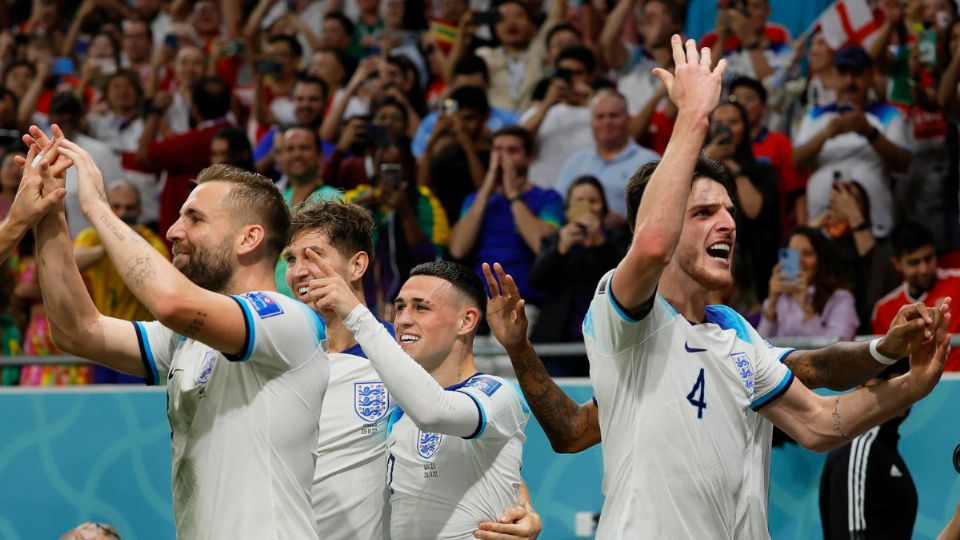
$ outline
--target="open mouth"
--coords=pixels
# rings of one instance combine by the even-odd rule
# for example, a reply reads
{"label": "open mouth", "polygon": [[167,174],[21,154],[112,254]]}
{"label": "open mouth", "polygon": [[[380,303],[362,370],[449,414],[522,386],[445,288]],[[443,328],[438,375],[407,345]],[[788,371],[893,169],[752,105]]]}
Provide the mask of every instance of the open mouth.
{"label": "open mouth", "polygon": [[297,288],[297,293],[302,297],[306,297],[309,291],[309,289],[306,285],[301,287]]}
{"label": "open mouth", "polygon": [[399,343],[402,345],[406,345],[418,342],[421,338],[418,336],[407,334],[401,334],[399,337]]}
{"label": "open mouth", "polygon": [[725,242],[718,242],[713,244],[706,249],[707,254],[713,259],[724,262],[728,262],[732,251],[732,245]]}

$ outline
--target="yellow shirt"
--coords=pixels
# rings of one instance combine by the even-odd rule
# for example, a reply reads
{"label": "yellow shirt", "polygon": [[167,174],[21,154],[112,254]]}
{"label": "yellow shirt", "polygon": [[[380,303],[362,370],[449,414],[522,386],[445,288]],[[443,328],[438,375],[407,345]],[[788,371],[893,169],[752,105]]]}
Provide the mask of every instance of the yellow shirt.
{"label": "yellow shirt", "polygon": [[[103,315],[126,320],[153,320],[154,318],[127,287],[117,272],[108,256],[104,256],[83,273],[92,298],[98,309]],[[169,259],[169,253],[164,243],[153,231],[142,225],[132,227],[150,244],[165,257]],[[76,247],[92,247],[102,244],[94,228],[88,228],[80,232],[74,242]]]}

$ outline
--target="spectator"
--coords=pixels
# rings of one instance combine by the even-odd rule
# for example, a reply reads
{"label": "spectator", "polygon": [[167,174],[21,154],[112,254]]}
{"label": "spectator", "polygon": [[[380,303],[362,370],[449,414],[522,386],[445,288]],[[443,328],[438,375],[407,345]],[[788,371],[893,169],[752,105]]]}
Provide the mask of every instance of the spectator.
{"label": "spectator", "polygon": [[[486,65],[482,59],[475,55],[468,55],[459,59],[454,66],[453,75],[449,87],[451,94],[461,87],[473,86],[483,89],[485,93],[489,88],[489,76]],[[419,159],[424,155],[428,142],[434,131],[441,112],[435,110],[429,112],[421,121],[417,129],[416,134],[411,145],[414,156]],[[486,126],[491,133],[503,127],[514,125],[518,123],[518,115],[513,111],[489,106],[489,115],[486,122]]]}
{"label": "spectator", "polygon": [[[386,97],[377,102],[373,107],[372,122],[368,122],[362,118],[352,118],[342,131],[336,147],[323,166],[322,177],[328,185],[347,190],[368,182],[367,162],[372,159],[375,150],[389,141],[408,140],[405,135],[408,131],[408,109],[399,101],[390,97]],[[416,173],[411,169],[411,175]]]}
{"label": "spectator", "polygon": [[[530,270],[544,238],[559,228],[562,221],[562,200],[557,192],[536,187],[528,180],[527,173],[533,150],[532,136],[521,128],[515,126],[502,129],[493,135],[493,147],[489,168],[480,189],[465,199],[460,219],[451,231],[450,254],[454,259],[472,261],[477,273],[482,275],[481,263],[498,261],[513,277],[523,298],[533,306],[539,305],[544,296],[530,286]],[[538,310],[531,308],[531,315]]]}
{"label": "spectator", "polygon": [[[167,91],[168,97],[154,95],[162,109],[166,103],[162,100],[168,99],[172,100],[166,110],[163,120],[162,133],[166,136],[185,133],[189,131],[192,118],[191,111],[192,107],[191,95],[194,85],[204,76],[205,68],[204,53],[200,48],[190,44],[183,44],[177,50],[173,65],[173,78]],[[160,63],[155,63],[154,77],[161,78],[164,64]]]}
{"label": "spectator", "polygon": [[256,170],[252,160],[252,152],[248,138],[242,131],[234,127],[225,127],[211,140],[210,155],[210,165],[225,163],[252,172]]}
{"label": "spectator", "polygon": [[356,0],[360,12],[355,23],[355,30],[350,48],[350,52],[357,58],[361,58],[381,53],[380,46],[380,35],[384,28],[384,21],[380,14],[380,0]]}
{"label": "spectator", "polygon": [[770,0],[734,0],[717,10],[716,28],[701,38],[700,47],[711,47],[711,54],[714,64],[722,58],[726,58],[728,62],[727,76],[732,77],[739,75],[750,77],[761,81],[772,75],[777,68],[785,66],[789,59],[791,52],[790,44],[791,38],[787,29],[780,25],[768,22],[771,11]]}
{"label": "spectator", "polygon": [[[745,109],[738,102],[726,101],[716,107],[711,116],[711,135],[704,149],[704,156],[724,163],[737,183],[737,192],[733,202],[737,208],[737,256],[743,264],[740,268],[740,292],[749,296],[753,294],[759,299],[767,296],[767,283],[776,260],[776,252],[782,235],[779,219],[780,202],[775,171],[768,165],[757,162],[753,155],[750,139],[750,126]],[[744,289],[750,282],[755,287],[753,291]]]}
{"label": "spectator", "polygon": [[11,208],[22,178],[21,170],[14,160],[15,156],[24,156],[23,152],[9,152],[0,159],[0,221],[4,220],[8,214]]}
{"label": "spectator", "polygon": [[[922,302],[928,306],[934,306],[945,297],[957,298],[960,293],[960,276],[957,272],[938,268],[937,256],[932,233],[916,223],[905,222],[898,225],[891,235],[893,256],[891,260],[893,266],[903,277],[903,284],[878,301],[874,308],[871,322],[874,334],[884,332],[889,327],[901,306],[916,302]],[[948,357],[945,369],[949,371],[960,371],[960,349],[954,349]],[[956,333],[960,328],[960,312],[955,304],[951,304],[951,318],[949,332]]]}
{"label": "spectator", "polygon": [[816,216],[827,209],[833,178],[838,171],[843,178],[858,181],[867,191],[871,203],[870,216],[874,236],[880,238],[888,236],[894,222],[894,207],[890,184],[890,174],[894,172],[903,173],[908,169],[910,160],[909,137],[905,120],[897,109],[887,104],[869,101],[868,94],[874,73],[872,60],[863,48],[854,45],[846,47],[836,54],[834,64],[839,74],[838,104],[811,109],[804,118],[794,142],[794,163],[797,168],[812,170],[807,190],[809,216]]}
{"label": "spectator", "polygon": [[140,19],[130,19],[122,21],[122,54],[121,67],[135,71],[141,80],[146,80],[151,76],[152,70],[151,60],[153,49],[153,38],[151,29],[148,23]]}
{"label": "spectator", "polygon": [[143,134],[144,122],[140,115],[143,92],[139,77],[135,72],[128,70],[120,70],[109,76],[104,87],[107,109],[101,114],[91,113],[87,119],[89,134],[109,146],[117,153],[135,151],[139,140]]}
{"label": "spectator", "polygon": [[[294,87],[293,92],[293,113],[295,120],[295,125],[318,131],[323,118],[324,109],[327,102],[328,88],[326,84],[322,79],[311,76],[302,76]],[[273,169],[276,158],[273,153],[275,138],[281,130],[280,126],[274,125],[262,136],[254,154],[258,171],[268,171]]]}
{"label": "spectator", "polygon": [[521,116],[521,126],[534,134],[537,141],[536,156],[530,168],[530,178],[533,183],[544,188],[551,188],[558,178],[566,158],[581,149],[590,146],[593,141],[590,109],[587,105],[594,90],[596,62],[591,51],[582,45],[573,45],[560,52],[557,58],[555,74],[549,79],[545,95]]}
{"label": "spectator", "polygon": [[[576,45],[583,45],[583,37],[580,31],[572,24],[562,22],[553,26],[548,32],[546,36],[546,45],[547,49],[546,64],[552,66],[556,66],[560,53],[568,47]],[[541,80],[539,86],[545,82],[549,83],[549,78]],[[541,94],[546,92],[546,88],[543,88]],[[535,89],[534,94],[538,94]]]}
{"label": "spectator", "polygon": [[17,60],[6,65],[3,71],[2,86],[14,94],[18,100],[23,100],[26,94],[31,82],[37,75],[37,66],[34,65],[24,60]]}
{"label": "spectator", "polygon": [[766,338],[783,337],[820,336],[835,337],[843,341],[849,341],[855,336],[860,323],[856,310],[855,300],[851,292],[841,285],[841,275],[829,242],[819,231],[806,227],[797,227],[787,238],[786,246],[799,253],[799,270],[795,276],[784,273],[782,262],[778,262],[769,281],[769,295],[764,302],[761,320],[756,331]]}
{"label": "spectator", "polygon": [[475,53],[486,62],[490,76],[489,100],[492,106],[515,111],[525,110],[530,103],[533,88],[543,76],[543,69],[546,58],[546,35],[553,26],[561,21],[563,2],[556,2],[552,4],[549,17],[538,32],[533,14],[527,4],[518,0],[505,0],[497,7],[502,19],[495,26],[495,33],[500,45],[496,47],[479,47]]}
{"label": "spectator", "polygon": [[295,120],[292,93],[297,82],[303,51],[299,41],[289,36],[277,36],[269,39],[265,56],[253,64],[254,82],[254,99],[252,107],[252,114],[258,125],[258,138],[272,125],[277,124],[286,126],[294,124]]}
{"label": "spectator", "polygon": [[[94,303],[100,312],[106,316],[133,321],[154,319],[150,313],[127,287],[108,257],[97,233],[92,227],[81,232],[74,241],[74,252],[80,272],[84,275],[86,284]],[[151,230],[146,226],[137,224],[141,214],[140,194],[134,184],[122,179],[109,183],[106,195],[111,208],[115,214],[128,224],[159,252],[169,259],[169,254],[163,241]],[[141,383],[143,379],[122,374],[103,366],[94,366],[93,383]]]}
{"label": "spectator", "polygon": [[415,170],[416,163],[409,149],[409,140],[399,139],[378,148],[373,156],[374,176],[371,184],[362,184],[344,195],[344,200],[364,205],[371,211],[376,227],[374,234],[374,251],[372,259],[372,271],[366,274],[365,281],[366,297],[373,301],[378,314],[386,320],[393,320],[393,302],[400,287],[409,276],[410,270],[419,264],[440,259],[445,255],[450,233],[447,217],[443,207],[427,186],[417,186]]}
{"label": "spectator", "polygon": [[426,151],[419,164],[419,184],[429,186],[439,199],[452,224],[459,219],[464,201],[468,195],[482,185],[485,165],[489,160],[492,139],[487,128],[490,108],[483,90],[474,86],[464,86],[454,91],[445,103],[444,115],[439,118],[427,144]]}
{"label": "spectator", "polygon": [[315,131],[301,127],[293,127],[286,130],[282,135],[284,148],[281,168],[286,184],[283,194],[284,200],[289,207],[294,207],[304,202],[325,198],[340,197],[337,189],[331,186],[325,185],[320,173],[322,154],[320,143]]}
{"label": "spectator", "polygon": [[585,148],[575,153],[568,158],[555,184],[555,189],[562,193],[567,191],[575,178],[585,175],[591,175],[597,177],[610,197],[610,210],[622,220],[626,215],[626,203],[624,193],[627,182],[639,166],[658,158],[657,154],[638,145],[630,136],[626,98],[613,89],[603,89],[596,93],[590,104],[591,114],[591,126],[594,142],[594,148]]}
{"label": "spectator", "polygon": [[334,50],[349,54],[355,62],[359,58],[350,50],[356,33],[356,29],[354,23],[341,12],[335,11],[325,14],[323,21],[322,30],[320,38],[321,42],[321,48],[325,49]]}
{"label": "spectator", "polygon": [[332,104],[342,98],[344,90],[344,84],[352,75],[355,68],[355,62],[347,53],[334,49],[320,49],[314,53],[311,64],[308,70],[308,75],[323,80],[326,84],[328,97],[325,106],[324,111],[328,110]]}
{"label": "spectator", "polygon": [[767,110],[767,91],[759,81],[745,77],[739,77],[730,84],[730,98],[743,106],[749,123],[753,154],[757,162],[770,165],[776,171],[780,203],[781,227],[784,235],[799,223],[806,222],[806,205],[805,186],[793,166],[793,148],[790,140],[786,135],[767,129],[765,121]]}
{"label": "spectator", "polygon": [[[85,124],[85,109],[80,100],[71,92],[60,92],[53,96],[49,109],[51,123],[59,125],[65,136],[70,140],[81,146],[91,154],[99,167],[104,178],[116,179],[121,177],[121,163],[112,149],[104,143],[87,135],[82,131]],[[91,226],[84,216],[80,208],[78,196],[78,175],[76,169],[72,167],[66,171],[66,184],[67,194],[64,201],[70,233],[74,238],[83,230]]]}
{"label": "spectator", "polygon": [[167,171],[167,176],[159,202],[159,231],[165,231],[178,219],[180,209],[193,187],[191,180],[210,163],[209,151],[212,140],[228,122],[226,117],[230,103],[230,89],[218,78],[203,78],[194,85],[191,95],[191,115],[196,125],[187,132],[156,141],[164,111],[156,105],[146,111],[144,130],[136,154],[123,154],[124,169],[137,169],[156,173]]}
{"label": "spectator", "polygon": [[839,263],[844,272],[845,282],[852,284],[852,291],[856,300],[858,317],[861,323],[859,334],[872,334],[870,322],[874,304],[899,283],[900,277],[890,263],[892,256],[889,238],[878,239],[873,236],[868,218],[869,202],[865,190],[856,182],[837,181],[833,184],[829,209],[811,221],[811,227],[822,228],[825,234],[832,240]]}
{"label": "spectator", "polygon": [[[629,235],[625,229],[607,230],[603,225],[608,208],[603,186],[596,177],[584,176],[574,180],[565,197],[565,209],[566,224],[557,231],[545,237],[530,271],[530,282],[532,287],[544,293],[541,314],[532,330],[531,341],[535,343],[582,342],[582,324],[597,284],[603,275],[618,264],[629,248]],[[547,367],[553,376],[585,376],[589,373],[585,356],[545,357]]]}

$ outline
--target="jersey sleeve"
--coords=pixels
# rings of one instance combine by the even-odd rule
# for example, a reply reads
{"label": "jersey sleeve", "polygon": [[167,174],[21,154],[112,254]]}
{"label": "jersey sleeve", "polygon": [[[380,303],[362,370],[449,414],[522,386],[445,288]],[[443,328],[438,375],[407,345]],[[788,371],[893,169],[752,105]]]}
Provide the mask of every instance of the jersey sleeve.
{"label": "jersey sleeve", "polygon": [[239,355],[224,355],[229,361],[253,362],[284,371],[295,368],[310,360],[317,349],[326,338],[324,323],[318,314],[302,303],[275,292],[251,292],[241,295],[231,296],[238,304],[243,312],[245,337],[243,349]]}
{"label": "jersey sleeve", "polygon": [[742,320],[755,346],[754,360],[751,366],[744,364],[742,358],[737,358],[735,352],[733,360],[742,380],[746,384],[750,377],[744,370],[752,368],[752,378],[753,392],[750,407],[756,412],[785,393],[794,380],[794,374],[782,361],[795,349],[775,347],[761,337],[747,322]]}
{"label": "jersey sleeve", "polygon": [[145,383],[149,386],[166,384],[168,372],[172,363],[174,348],[179,337],[173,331],[156,321],[133,321],[137,337],[141,359],[145,369]]}
{"label": "jersey sleeve", "polygon": [[672,319],[677,313],[663,298],[656,294],[650,299],[650,304],[638,319],[636,314],[628,314],[613,295],[611,283],[615,277],[613,269],[605,275],[599,282],[583,323],[582,329],[585,340],[590,342],[590,346],[602,354],[613,355],[621,352],[641,342]]}
{"label": "jersey sleeve", "polygon": [[508,439],[524,430],[529,417],[530,409],[519,390],[513,387],[511,383],[498,377],[486,375],[477,375],[469,380],[457,391],[468,395],[475,403],[480,413],[480,421],[475,432],[465,439],[494,438]]}

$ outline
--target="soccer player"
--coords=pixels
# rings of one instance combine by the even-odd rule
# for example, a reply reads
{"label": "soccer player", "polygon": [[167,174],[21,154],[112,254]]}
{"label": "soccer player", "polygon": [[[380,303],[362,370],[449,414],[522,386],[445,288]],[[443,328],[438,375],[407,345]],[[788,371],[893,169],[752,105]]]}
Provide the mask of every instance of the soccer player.
{"label": "soccer player", "polygon": [[[387,422],[395,405],[363,350],[335,312],[326,311],[321,313],[325,323],[330,374],[321,414],[316,466],[312,489],[313,507],[318,529],[325,539],[383,539],[383,511],[387,502],[386,479],[386,458]],[[326,262],[332,270],[343,279],[358,302],[364,303],[363,277],[369,266],[374,224],[370,215],[361,206],[335,201],[319,201],[298,206],[292,218],[290,242],[284,252],[287,285],[298,300],[309,304],[308,287],[315,265],[306,255],[308,250]],[[379,319],[379,323],[393,336],[393,326]]]}
{"label": "soccer player", "polygon": [[[172,264],[114,214],[106,201],[102,177],[87,151],[67,140],[50,141],[36,128],[30,130],[37,143],[32,145],[24,167],[26,177],[41,176],[45,186],[62,186],[63,176],[53,177],[47,159],[58,165],[55,148],[78,167],[80,205],[128,287],[158,320],[152,323],[133,323],[102,316],[84,291],[62,209],[46,214],[37,228],[41,288],[56,342],[65,352],[89,358],[116,370],[146,378],[148,384],[166,384],[171,435],[173,504],[178,538],[317,538],[310,499],[320,412],[328,375],[328,360],[321,347],[322,321],[311,309],[274,291],[273,267],[286,241],[290,215],[272,182],[258,175],[225,165],[205,169],[166,236],[174,243]],[[37,167],[31,165],[40,145],[48,155]]]}
{"label": "soccer player", "polygon": [[[636,223],[634,241],[624,260],[600,281],[583,326],[597,404],[592,420],[588,406],[573,413],[575,427],[566,434],[575,444],[590,445],[588,425],[598,424],[603,438],[605,504],[596,538],[709,536],[714,537],[766,537],[766,477],[768,473],[770,425],[760,415],[773,422],[809,449],[825,450],[842,444],[929,393],[939,379],[949,344],[949,301],[906,325],[923,331],[894,337],[907,343],[878,352],[879,343],[834,345],[833,358],[872,356],[887,363],[884,352],[907,349],[911,354],[910,374],[839,396],[821,397],[811,393],[781,361],[791,350],[770,348],[740,316],[726,306],[705,306],[706,292],[730,285],[730,264],[736,229],[732,214],[735,186],[727,171],[713,163],[697,158],[708,128],[708,114],[718,100],[724,61],[711,73],[709,53],[698,54],[692,39],[683,50],[679,36],[672,37],[676,76],[658,68],[655,72],[680,110],[673,135],[660,164],[642,167],[627,190],[631,222]],[[515,308],[505,324],[523,320]],[[489,318],[496,335],[495,317]]]}
{"label": "soccer player", "polygon": [[397,296],[395,325],[398,341],[392,338],[331,267],[313,252],[306,253],[319,267],[318,278],[309,282],[309,300],[320,310],[334,310],[355,336],[400,408],[390,417],[389,452],[387,474],[391,506],[390,533],[393,540],[433,538],[448,539],[471,539],[479,521],[493,520],[518,503],[522,481],[520,474],[524,429],[530,412],[518,390],[505,380],[477,372],[472,353],[473,337],[484,313],[487,298],[481,280],[467,267],[451,262],[432,262],[416,266]]}

